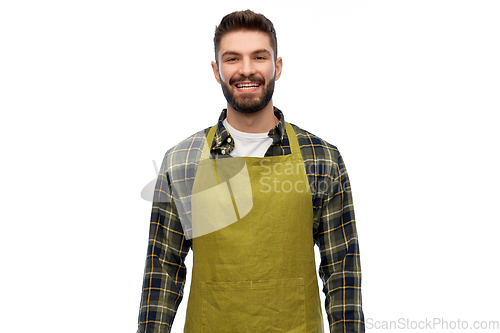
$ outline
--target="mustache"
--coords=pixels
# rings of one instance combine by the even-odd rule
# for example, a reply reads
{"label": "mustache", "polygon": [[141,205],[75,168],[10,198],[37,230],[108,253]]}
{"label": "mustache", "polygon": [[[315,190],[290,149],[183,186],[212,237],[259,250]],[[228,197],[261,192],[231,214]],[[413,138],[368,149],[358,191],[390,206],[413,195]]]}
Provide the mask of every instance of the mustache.
{"label": "mustache", "polygon": [[244,76],[234,77],[229,80],[229,85],[232,85],[237,82],[244,81],[249,81],[258,82],[262,85],[266,84],[264,79],[260,77],[255,75],[252,75],[248,77]]}

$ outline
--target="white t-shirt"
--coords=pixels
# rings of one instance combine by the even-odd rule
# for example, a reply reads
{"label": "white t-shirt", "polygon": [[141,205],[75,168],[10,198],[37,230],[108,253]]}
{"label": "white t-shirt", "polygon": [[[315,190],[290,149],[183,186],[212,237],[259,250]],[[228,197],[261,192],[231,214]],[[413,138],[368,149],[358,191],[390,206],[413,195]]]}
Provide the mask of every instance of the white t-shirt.
{"label": "white t-shirt", "polygon": [[239,131],[233,128],[227,121],[227,119],[224,119],[223,124],[231,136],[234,140],[234,149],[230,152],[231,156],[236,157],[263,157],[274,140],[268,136],[268,133],[248,133]]}

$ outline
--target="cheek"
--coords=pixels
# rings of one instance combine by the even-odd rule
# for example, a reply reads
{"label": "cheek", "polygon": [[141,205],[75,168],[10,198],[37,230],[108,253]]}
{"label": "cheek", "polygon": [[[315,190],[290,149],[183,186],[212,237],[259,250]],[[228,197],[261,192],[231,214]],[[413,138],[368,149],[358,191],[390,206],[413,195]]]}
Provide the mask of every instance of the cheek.
{"label": "cheek", "polygon": [[275,73],[275,67],[276,66],[272,65],[270,66],[265,69],[265,73],[267,74],[267,78],[270,79],[272,79],[274,77]]}
{"label": "cheek", "polygon": [[232,76],[232,73],[228,72],[230,71],[225,70],[222,68],[221,70],[220,68],[219,75],[222,82],[228,83]]}

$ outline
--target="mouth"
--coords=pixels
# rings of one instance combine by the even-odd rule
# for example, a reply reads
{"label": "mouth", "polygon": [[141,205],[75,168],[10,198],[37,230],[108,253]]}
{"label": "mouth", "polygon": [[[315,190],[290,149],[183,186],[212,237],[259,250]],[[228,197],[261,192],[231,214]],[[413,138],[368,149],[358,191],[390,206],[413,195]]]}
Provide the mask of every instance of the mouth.
{"label": "mouth", "polygon": [[252,92],[257,90],[261,85],[261,83],[257,82],[239,82],[234,85],[238,91],[247,92]]}

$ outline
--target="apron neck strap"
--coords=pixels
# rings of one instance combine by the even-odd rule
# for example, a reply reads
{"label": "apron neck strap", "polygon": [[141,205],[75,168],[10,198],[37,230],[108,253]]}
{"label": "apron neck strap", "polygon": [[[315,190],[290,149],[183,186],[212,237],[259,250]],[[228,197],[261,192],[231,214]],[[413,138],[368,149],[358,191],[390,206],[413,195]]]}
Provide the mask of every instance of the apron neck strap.
{"label": "apron neck strap", "polygon": [[201,160],[207,159],[210,157],[210,153],[212,144],[216,130],[218,125],[216,124],[210,129],[207,135],[206,141],[204,146],[202,152]]}
{"label": "apron neck strap", "polygon": [[292,127],[288,122],[285,122],[285,126],[292,154],[301,154],[300,152],[300,148],[298,142],[295,132]]}
{"label": "apron neck strap", "polygon": [[[300,149],[297,138],[295,132],[292,127],[288,122],[285,122],[285,127],[287,134],[292,154],[300,154]],[[203,149],[202,155],[201,159],[205,159],[209,158],[211,148],[217,127],[219,125],[214,125],[209,131],[207,135],[206,142],[208,149]]]}

